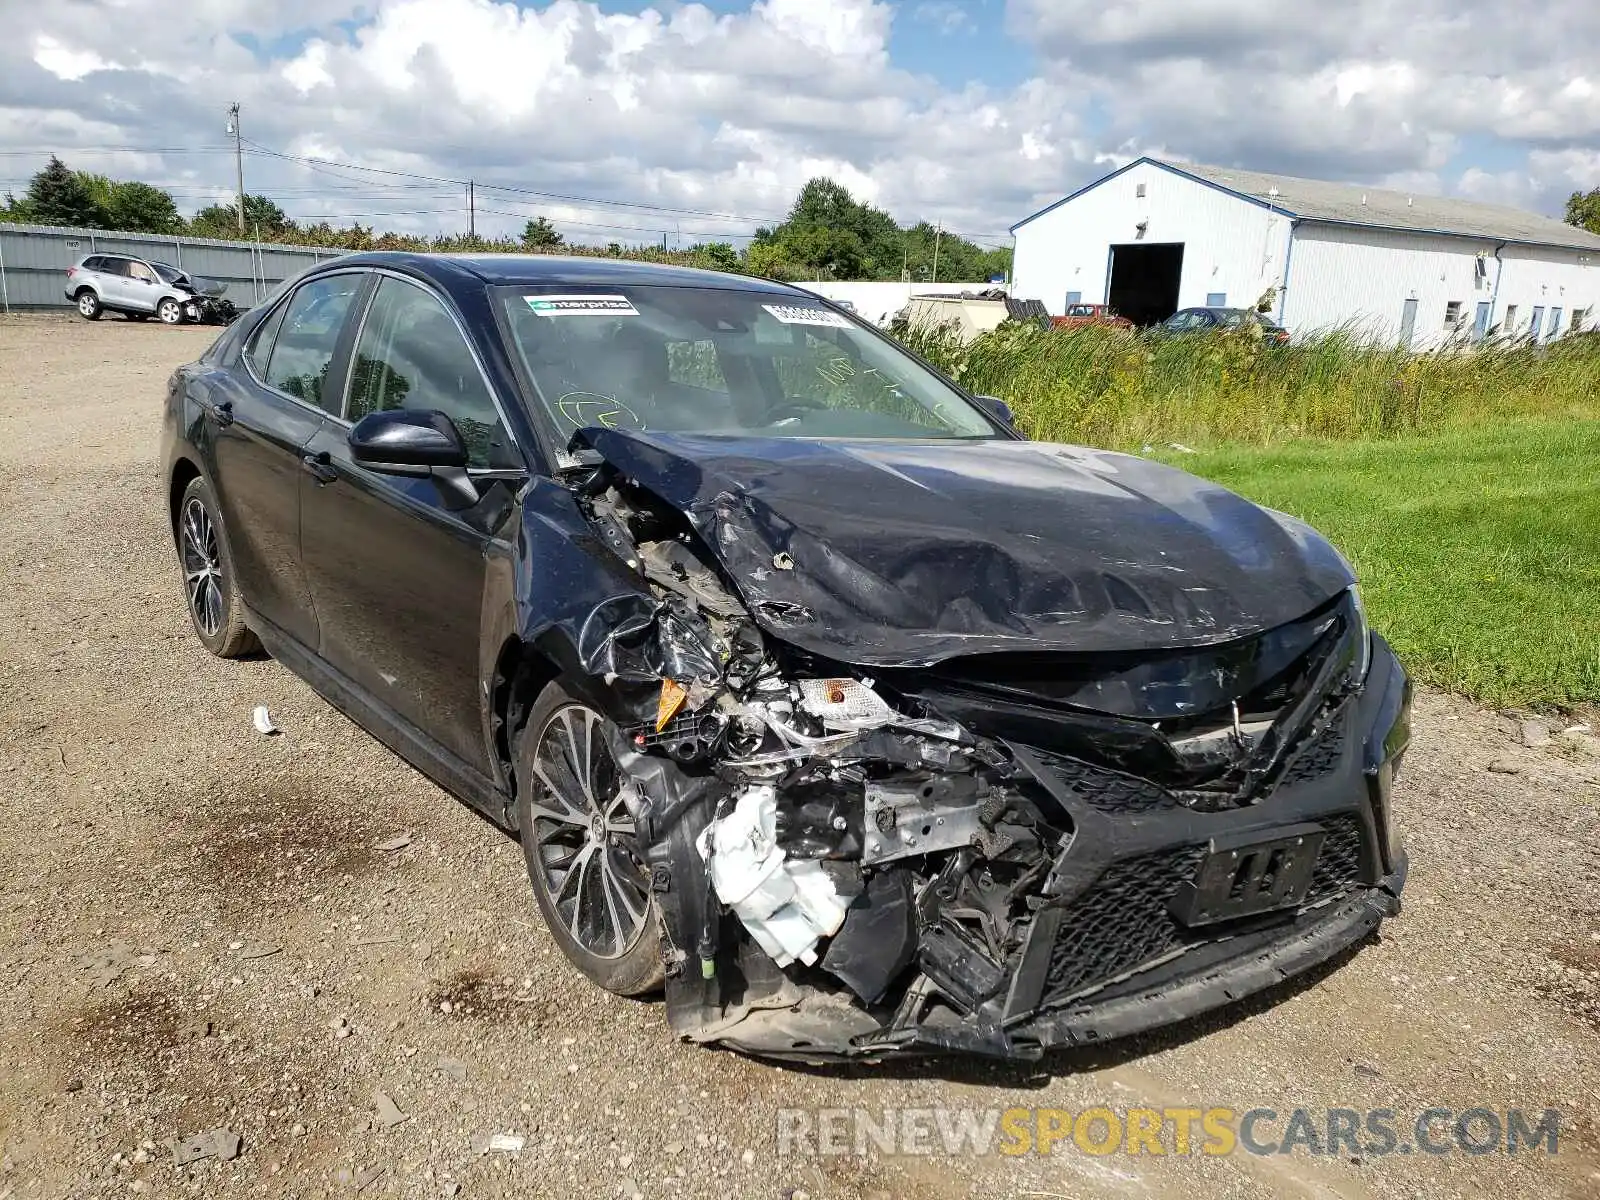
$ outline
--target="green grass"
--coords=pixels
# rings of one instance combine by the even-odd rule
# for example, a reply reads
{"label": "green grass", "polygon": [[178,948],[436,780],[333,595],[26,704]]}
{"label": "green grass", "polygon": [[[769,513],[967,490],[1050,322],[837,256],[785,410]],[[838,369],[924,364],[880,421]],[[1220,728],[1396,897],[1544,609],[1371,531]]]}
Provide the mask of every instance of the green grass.
{"label": "green grass", "polygon": [[1600,703],[1600,420],[1523,420],[1387,441],[1303,442],[1268,448],[1228,447],[1192,455],[1162,454],[1170,461],[1263,503],[1305,519],[1333,539],[1357,569],[1373,626],[1387,637],[1416,678],[1498,706],[1563,707]]}

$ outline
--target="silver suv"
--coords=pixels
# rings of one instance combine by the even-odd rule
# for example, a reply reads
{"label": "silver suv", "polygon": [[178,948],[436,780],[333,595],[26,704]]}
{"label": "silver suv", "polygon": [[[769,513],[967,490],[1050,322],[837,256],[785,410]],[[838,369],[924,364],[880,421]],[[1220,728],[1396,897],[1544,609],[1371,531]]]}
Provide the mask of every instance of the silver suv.
{"label": "silver suv", "polygon": [[67,270],[68,284],[65,293],[85,319],[96,320],[105,311],[121,312],[131,319],[143,320],[153,316],[168,325],[213,319],[217,300],[227,285],[192,277],[176,267],[161,262],[118,255],[98,254],[87,256]]}

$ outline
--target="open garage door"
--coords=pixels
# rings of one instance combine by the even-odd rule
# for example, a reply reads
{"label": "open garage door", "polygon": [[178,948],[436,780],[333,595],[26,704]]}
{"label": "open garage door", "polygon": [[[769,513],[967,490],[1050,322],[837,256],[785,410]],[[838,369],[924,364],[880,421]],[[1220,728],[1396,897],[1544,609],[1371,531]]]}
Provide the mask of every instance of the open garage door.
{"label": "open garage door", "polygon": [[1164,320],[1177,312],[1184,243],[1134,244],[1113,245],[1110,281],[1107,303],[1117,312],[1137,325],[1148,326]]}

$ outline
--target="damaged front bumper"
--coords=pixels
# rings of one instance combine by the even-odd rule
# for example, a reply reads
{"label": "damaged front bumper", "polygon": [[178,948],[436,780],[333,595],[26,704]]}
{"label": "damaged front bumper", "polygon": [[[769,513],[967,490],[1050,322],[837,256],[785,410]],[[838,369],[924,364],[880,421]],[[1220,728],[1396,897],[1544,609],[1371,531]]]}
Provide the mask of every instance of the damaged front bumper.
{"label": "damaged front bumper", "polygon": [[[753,619],[692,520],[673,516],[603,465],[574,486],[599,540],[649,586],[593,610],[575,636],[580,676],[616,724],[610,735],[661,925],[668,1021],[678,1036],[764,1056],[813,1061],[956,1052],[1031,1060],[1051,1048],[1145,1031],[1246,996],[1338,954],[1397,911],[1407,863],[1391,818],[1391,788],[1409,740],[1410,684],[1386,642],[1370,633],[1354,588],[1326,598],[1298,620],[1215,644],[1076,653],[1050,649],[972,655],[865,672],[789,644]],[[776,554],[771,571],[797,570],[791,556]]]}
{"label": "damaged front bumper", "polygon": [[[1001,743],[1011,773],[1005,789],[1031,796],[1044,821],[1029,829],[1008,823],[1015,811],[926,848],[900,846],[892,859],[862,868],[853,825],[824,813],[810,828],[797,818],[773,841],[817,851],[818,830],[844,824],[840,858],[804,861],[809,872],[831,871],[846,907],[807,924],[800,911],[775,910],[780,922],[797,920],[816,952],[776,954],[734,892],[697,882],[718,862],[705,831],[717,827],[717,789],[685,777],[644,789],[678,801],[645,816],[657,898],[668,932],[668,1014],[677,1034],[763,1056],[810,1061],[951,1052],[1031,1060],[1050,1047],[1089,1043],[1149,1030],[1245,997],[1329,959],[1397,913],[1408,863],[1390,819],[1392,782],[1409,737],[1410,684],[1388,647],[1376,637],[1366,682],[1288,754],[1274,786],[1250,804],[1204,812],[1151,782],[1018,743]],[[918,811],[929,818],[905,836],[938,836],[958,811],[935,788]],[[1015,849],[1031,833],[1038,861]],[[868,784],[864,839],[874,832]],[[699,832],[699,846],[669,825]]]}

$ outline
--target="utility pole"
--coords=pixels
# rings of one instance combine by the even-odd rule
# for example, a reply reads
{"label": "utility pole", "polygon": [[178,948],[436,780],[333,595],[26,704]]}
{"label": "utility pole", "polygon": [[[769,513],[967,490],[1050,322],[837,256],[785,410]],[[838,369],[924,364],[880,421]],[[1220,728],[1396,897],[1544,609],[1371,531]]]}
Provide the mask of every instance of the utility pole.
{"label": "utility pole", "polygon": [[235,101],[229,108],[230,121],[228,131],[233,134],[235,142],[236,172],[238,195],[238,230],[242,238],[245,232],[245,197],[242,158],[242,138],[240,122],[240,105]]}
{"label": "utility pole", "polygon": [[469,215],[469,223],[468,234],[469,238],[475,238],[475,181],[469,180],[467,186],[467,196]]}
{"label": "utility pole", "polygon": [[936,226],[936,237],[935,248],[932,267],[932,283],[937,283],[938,262],[940,249],[940,245],[942,238],[942,221]]}

